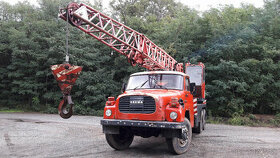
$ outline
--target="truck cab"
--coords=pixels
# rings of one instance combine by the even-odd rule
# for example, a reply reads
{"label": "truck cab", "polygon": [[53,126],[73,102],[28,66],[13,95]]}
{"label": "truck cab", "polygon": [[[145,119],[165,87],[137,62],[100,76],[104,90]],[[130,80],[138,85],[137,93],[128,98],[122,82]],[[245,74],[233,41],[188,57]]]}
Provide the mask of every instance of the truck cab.
{"label": "truck cab", "polygon": [[[196,93],[201,86],[191,82],[190,77],[185,73],[173,71],[149,71],[136,73],[131,75],[126,86],[123,86],[123,93],[116,98],[109,97],[104,110],[104,117],[101,121],[106,138],[107,141],[110,146],[118,150],[125,149],[131,144],[134,136],[140,136],[145,138],[153,136],[161,136],[165,137],[169,148],[174,154],[181,154],[187,151],[191,141],[192,131],[199,133],[203,130],[203,123],[201,114],[204,115],[202,111],[202,106],[198,116],[197,105],[197,98],[195,97]],[[202,76],[204,67],[201,67],[201,73],[196,67],[194,75],[198,75],[198,71]],[[190,67],[194,65],[189,65]]]}

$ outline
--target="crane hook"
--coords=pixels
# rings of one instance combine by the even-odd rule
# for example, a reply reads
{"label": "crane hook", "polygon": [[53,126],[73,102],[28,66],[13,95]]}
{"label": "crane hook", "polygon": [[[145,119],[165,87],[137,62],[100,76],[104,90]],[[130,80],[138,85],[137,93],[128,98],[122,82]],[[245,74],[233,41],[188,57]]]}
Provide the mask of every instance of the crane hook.
{"label": "crane hook", "polygon": [[[60,103],[58,108],[59,114],[62,118],[66,119],[70,118],[73,114],[73,107],[74,103],[73,103],[70,95],[66,96],[64,96]],[[68,106],[70,107],[67,107]]]}
{"label": "crane hook", "polygon": [[73,113],[73,107],[74,103],[73,103],[70,95],[72,88],[76,81],[79,75],[82,70],[82,67],[80,66],[76,66],[68,64],[58,64],[60,65],[55,65],[51,66],[51,69],[54,76],[57,81],[60,88],[62,92],[63,96],[63,98],[60,103],[58,109],[59,114],[62,118],[67,119],[71,117]]}

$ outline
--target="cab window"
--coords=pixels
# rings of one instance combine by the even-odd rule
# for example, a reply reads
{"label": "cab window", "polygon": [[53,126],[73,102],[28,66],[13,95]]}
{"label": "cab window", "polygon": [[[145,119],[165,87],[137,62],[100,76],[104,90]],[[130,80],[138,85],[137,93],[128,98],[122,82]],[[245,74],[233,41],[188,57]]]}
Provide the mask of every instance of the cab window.
{"label": "cab window", "polygon": [[189,80],[186,76],[185,79],[185,90],[190,91]]}

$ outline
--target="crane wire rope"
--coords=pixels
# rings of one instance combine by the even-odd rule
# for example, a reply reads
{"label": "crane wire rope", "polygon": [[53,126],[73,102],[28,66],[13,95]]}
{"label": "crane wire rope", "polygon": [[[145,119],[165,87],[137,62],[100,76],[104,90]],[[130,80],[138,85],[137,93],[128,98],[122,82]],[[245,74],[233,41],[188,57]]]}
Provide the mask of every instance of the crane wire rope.
{"label": "crane wire rope", "polygon": [[65,58],[65,62],[68,63],[69,63],[69,41],[68,43],[69,39],[69,9],[67,6],[66,13],[67,18],[65,19],[67,19],[66,30],[66,39],[65,44],[66,50],[65,54],[66,54]]}

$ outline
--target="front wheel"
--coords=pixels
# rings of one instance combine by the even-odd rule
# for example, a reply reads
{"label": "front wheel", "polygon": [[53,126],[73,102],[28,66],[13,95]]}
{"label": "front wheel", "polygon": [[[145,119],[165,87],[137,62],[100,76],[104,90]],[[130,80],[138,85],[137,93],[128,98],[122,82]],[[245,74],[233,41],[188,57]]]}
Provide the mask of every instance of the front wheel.
{"label": "front wheel", "polygon": [[113,148],[117,150],[123,150],[129,148],[129,147],[131,144],[133,140],[134,136],[129,130],[125,129],[121,129],[120,132],[120,134],[108,134],[104,135],[106,136],[107,143]]}
{"label": "front wheel", "polygon": [[181,139],[176,137],[170,138],[166,138],[166,139],[168,146],[169,150],[175,154],[182,154],[188,151],[191,143],[192,136],[192,132],[191,125],[188,119],[185,118],[184,122],[185,126],[182,130],[186,136],[186,138],[185,139]]}

